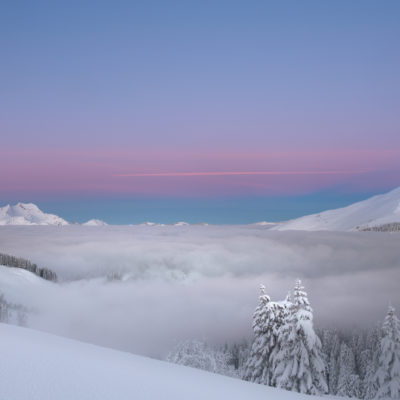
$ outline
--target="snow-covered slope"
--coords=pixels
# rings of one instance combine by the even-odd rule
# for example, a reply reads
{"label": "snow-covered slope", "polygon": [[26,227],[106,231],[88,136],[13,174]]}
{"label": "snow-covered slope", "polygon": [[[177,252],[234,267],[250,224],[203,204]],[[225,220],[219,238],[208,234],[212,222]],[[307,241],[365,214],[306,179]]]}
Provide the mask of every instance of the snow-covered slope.
{"label": "snow-covered slope", "polygon": [[279,390],[185,367],[79,342],[24,328],[4,324],[0,324],[0,369],[1,384],[0,389],[0,399],[15,400],[84,400],[88,399],[105,400],[130,400],[134,399],[147,400],[169,399],[180,400],[219,400],[223,399],[236,400],[250,399],[255,400],[275,399],[280,400],[310,400],[309,396]]}
{"label": "snow-covered slope", "polygon": [[277,226],[272,228],[272,230],[300,230],[315,231],[322,230],[345,231],[361,229],[389,223],[400,222],[400,187],[385,194],[375,196],[363,201],[355,203],[346,207],[314,214],[285,222]]}
{"label": "snow-covered slope", "polygon": [[20,268],[14,268],[0,265],[0,294],[3,294],[8,301],[14,303],[28,305],[27,301],[33,293],[37,296],[50,288],[54,287],[54,283],[47,281],[28,271]]}
{"label": "snow-covered slope", "polygon": [[97,219],[92,219],[88,221],[82,224],[82,225],[87,226],[105,226],[109,225],[105,222],[101,220]]}
{"label": "snow-covered slope", "polygon": [[1,208],[0,209],[0,225],[68,225],[68,222],[63,219],[62,218],[52,214],[47,214],[41,211],[35,204],[29,203],[19,203],[13,206],[7,205]]}

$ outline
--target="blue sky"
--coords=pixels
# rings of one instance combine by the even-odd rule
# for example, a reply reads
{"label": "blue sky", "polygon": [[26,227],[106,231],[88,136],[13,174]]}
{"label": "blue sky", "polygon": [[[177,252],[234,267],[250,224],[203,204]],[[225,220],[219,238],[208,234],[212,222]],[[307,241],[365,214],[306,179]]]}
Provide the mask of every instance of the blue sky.
{"label": "blue sky", "polygon": [[[226,211],[236,202],[255,210],[253,199],[260,198],[280,209],[282,202],[278,198],[309,198],[316,210],[334,205],[339,195],[345,202],[400,185],[400,74],[400,53],[398,49],[400,6],[398,1],[341,0],[331,1],[132,1],[3,1],[0,14],[0,39],[2,50],[0,109],[2,151],[0,178],[3,190],[2,203],[14,199],[39,202],[51,199],[61,205],[68,199],[76,205],[88,198],[100,205],[110,201],[152,199],[156,202],[177,199],[175,205],[203,202],[204,209],[188,206],[200,218],[212,202],[226,201]],[[251,218],[252,212],[232,209],[231,220]],[[281,219],[280,211],[269,217],[261,206],[258,219]],[[169,219],[174,207],[159,218]],[[311,207],[305,205],[298,213],[307,213]],[[291,215],[294,208],[289,205],[285,215]]]}

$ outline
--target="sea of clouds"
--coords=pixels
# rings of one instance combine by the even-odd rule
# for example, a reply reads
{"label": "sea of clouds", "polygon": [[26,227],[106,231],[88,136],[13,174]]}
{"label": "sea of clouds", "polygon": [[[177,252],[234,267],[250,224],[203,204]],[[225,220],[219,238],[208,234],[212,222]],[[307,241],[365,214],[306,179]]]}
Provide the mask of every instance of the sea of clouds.
{"label": "sea of clouds", "polygon": [[298,277],[302,279],[315,312],[314,319],[317,326],[338,326],[352,328],[371,325],[383,318],[389,301],[400,309],[400,234],[365,232],[278,232],[256,225],[242,226],[117,226],[95,227],[73,226],[60,227],[40,226],[19,227],[15,226],[0,227],[0,252],[27,258],[41,266],[53,269],[59,275],[59,283],[38,282],[2,282],[0,273],[0,289],[11,301],[24,304],[35,309],[29,320],[29,326],[98,344],[142,354],[161,357],[179,341],[188,338],[204,339],[214,343],[237,341],[251,337],[252,314],[258,302],[259,285],[263,283],[273,300],[283,299]]}

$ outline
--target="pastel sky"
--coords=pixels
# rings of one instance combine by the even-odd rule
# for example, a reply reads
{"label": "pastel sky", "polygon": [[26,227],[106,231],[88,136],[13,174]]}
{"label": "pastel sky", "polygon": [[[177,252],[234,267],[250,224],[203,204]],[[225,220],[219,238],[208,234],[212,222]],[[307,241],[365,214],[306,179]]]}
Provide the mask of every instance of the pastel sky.
{"label": "pastel sky", "polygon": [[0,204],[14,200],[42,202],[70,199],[75,202],[85,199],[192,198],[258,198],[310,196],[329,192],[334,196],[362,196],[387,190],[400,185],[400,4],[397,0],[375,1],[366,0],[200,1],[7,1],[2,1],[0,13],[1,70],[0,79]]}

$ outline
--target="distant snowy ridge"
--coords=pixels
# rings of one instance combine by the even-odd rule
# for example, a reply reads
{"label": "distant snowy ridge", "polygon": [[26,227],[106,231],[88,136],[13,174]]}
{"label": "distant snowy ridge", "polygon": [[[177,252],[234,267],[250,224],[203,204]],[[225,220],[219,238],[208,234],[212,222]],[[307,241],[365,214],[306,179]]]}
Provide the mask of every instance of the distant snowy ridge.
{"label": "distant snowy ridge", "polygon": [[261,226],[272,227],[277,225],[280,223],[275,222],[262,221],[258,222],[257,222],[252,225]]}
{"label": "distant snowy ridge", "polygon": [[7,205],[1,208],[0,209],[0,225],[54,225],[58,226],[69,225],[67,221],[62,218],[52,214],[48,214],[41,211],[35,204],[29,203],[17,203],[15,206]]}
{"label": "distant snowy ridge", "polygon": [[385,194],[374,196],[364,201],[358,202],[346,207],[322,212],[317,214],[313,214],[285,222],[275,227],[270,230],[293,230],[320,231],[324,230],[337,231],[366,230],[369,228],[390,224],[400,223],[400,187]]}
{"label": "distant snowy ridge", "polygon": [[[0,225],[47,225],[62,226],[69,225],[71,224],[59,216],[52,214],[48,214],[40,210],[39,207],[32,203],[18,203],[15,205],[7,205],[0,208]],[[99,219],[92,219],[80,225],[95,227],[108,226],[107,223]],[[145,222],[139,225],[146,226],[167,226],[163,223]],[[181,221],[169,225],[172,226],[177,226],[177,227],[190,225],[189,223]],[[207,224],[203,223],[199,225],[209,225]],[[76,226],[76,223],[72,224]]]}
{"label": "distant snowy ridge", "polygon": [[87,226],[105,226],[109,225],[105,222],[101,220],[97,219],[92,219],[88,221],[82,224],[82,225]]}
{"label": "distant snowy ridge", "polygon": [[177,222],[172,225],[176,226],[188,226],[189,224],[189,223],[182,221],[178,222]]}
{"label": "distant snowy ridge", "polygon": [[[8,205],[0,208],[0,225],[51,225],[60,226],[71,225],[67,221],[57,215],[45,213],[39,209],[39,207],[32,203],[18,203],[14,206]],[[92,219],[82,224],[82,225],[95,227],[108,225],[107,223],[99,219]]]}
{"label": "distant snowy ridge", "polygon": [[[147,221],[140,224],[142,226],[187,226],[192,225],[186,222],[182,221],[171,224],[167,224],[151,222]],[[197,225],[209,225],[206,223],[201,223],[199,224],[194,224]]]}
{"label": "distant snowy ridge", "polygon": [[[0,363],[0,374],[2,381],[0,388],[0,398],[10,400],[28,399],[33,400],[69,400],[73,399],[120,400],[136,399],[147,400],[169,399],[180,400],[219,400],[223,399],[238,400],[248,399],[257,400],[273,399],[280,400],[304,400],[312,398],[309,396],[234,379],[219,375],[118,351],[92,345],[28,329],[0,323],[0,358],[8,361]],[[315,395],[312,399],[321,399]]]}

